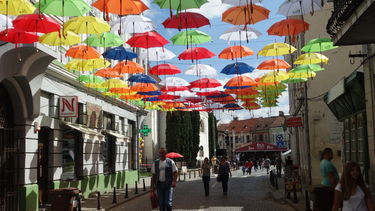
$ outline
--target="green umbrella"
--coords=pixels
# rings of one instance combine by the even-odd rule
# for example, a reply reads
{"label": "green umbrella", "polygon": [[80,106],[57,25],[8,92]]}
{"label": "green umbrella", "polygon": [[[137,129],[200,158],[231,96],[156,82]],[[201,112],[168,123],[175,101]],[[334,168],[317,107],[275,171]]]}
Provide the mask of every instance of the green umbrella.
{"label": "green umbrella", "polygon": [[99,84],[104,82],[105,81],[101,78],[97,76],[93,75],[80,75],[78,78],[79,81],[82,82],[94,84]]}
{"label": "green umbrella", "polygon": [[199,44],[207,42],[212,41],[212,37],[207,34],[203,32],[196,30],[189,30],[187,31],[183,31],[177,34],[171,38],[171,42],[172,40],[173,44],[180,45]]}
{"label": "green umbrella", "polygon": [[261,103],[262,107],[276,107],[279,105],[276,103],[262,103],[262,105]]}
{"label": "green umbrella", "polygon": [[58,16],[62,17],[75,16],[82,16],[93,9],[84,1],[82,0],[40,0],[40,2],[34,4],[36,8],[40,8],[39,10],[44,13]]}
{"label": "green umbrella", "polygon": [[180,11],[192,8],[199,8],[204,4],[208,2],[208,0],[154,0],[153,3],[157,4],[161,8],[166,8],[170,9],[171,16],[172,16],[172,12],[171,9],[174,9]]}
{"label": "green umbrella", "polygon": [[318,39],[313,39],[308,42],[301,50],[305,52],[321,52],[337,48],[339,46],[334,46],[333,43],[330,38],[316,38]]}
{"label": "green umbrella", "polygon": [[314,64],[303,64],[305,65],[300,65],[296,67],[289,71],[290,72],[297,73],[310,72],[308,71],[316,72],[321,71],[326,69],[324,67],[323,69],[320,65]]}
{"label": "green umbrella", "polygon": [[113,33],[109,32],[103,32],[105,33],[101,33],[98,37],[98,35],[92,35],[87,38],[84,42],[86,42],[89,46],[100,47],[110,47],[119,46],[123,44],[124,42],[121,38],[121,37]]}
{"label": "green umbrella", "polygon": [[304,78],[290,78],[288,79],[280,82],[288,84],[293,83],[299,83],[308,81],[308,79]]}

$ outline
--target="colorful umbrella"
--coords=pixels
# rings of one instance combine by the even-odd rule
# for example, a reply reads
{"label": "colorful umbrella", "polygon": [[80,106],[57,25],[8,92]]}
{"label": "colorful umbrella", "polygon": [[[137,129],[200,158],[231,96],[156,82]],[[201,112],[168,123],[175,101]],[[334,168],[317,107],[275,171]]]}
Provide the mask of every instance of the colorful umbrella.
{"label": "colorful umbrella", "polygon": [[142,96],[137,94],[133,94],[135,95],[122,95],[121,94],[120,99],[127,100],[137,100],[142,99]]}
{"label": "colorful umbrella", "polygon": [[15,16],[27,14],[32,14],[35,10],[36,9],[29,1],[25,0],[4,0],[0,1],[0,14],[11,15],[15,15]]}
{"label": "colorful umbrella", "polygon": [[84,42],[91,46],[98,47],[104,47],[104,48],[108,47],[112,47],[121,45],[125,42],[121,39],[121,37],[117,35],[110,32],[104,32],[99,35],[92,35],[87,38]]}
{"label": "colorful umbrella", "polygon": [[124,16],[117,19],[111,23],[112,31],[118,31],[130,34],[139,33],[141,33],[153,31],[157,28],[156,27],[152,20],[142,15],[126,15],[128,16]]}
{"label": "colorful umbrella", "polygon": [[[182,91],[189,90],[187,86],[190,85],[187,81],[185,82],[189,85],[185,86],[165,86],[161,87],[160,91],[165,92],[169,92]],[[162,85],[164,85],[163,83]]]}
{"label": "colorful umbrella", "polygon": [[81,0],[41,0],[41,1],[35,4],[35,5],[41,12],[62,17],[73,16],[82,16],[87,13],[92,9],[90,5],[88,5],[85,1]]}
{"label": "colorful umbrella", "polygon": [[151,68],[149,72],[150,74],[159,75],[172,75],[176,74],[181,73],[181,70],[176,66],[169,64],[160,64]]}
{"label": "colorful umbrella", "polygon": [[99,0],[95,2],[91,5],[102,11],[104,11],[107,15],[108,18],[108,13],[111,13],[121,15],[135,15],[140,14],[144,11],[148,9],[149,9],[142,1],[138,0],[119,0],[121,1],[115,0]]}
{"label": "colorful umbrella", "polygon": [[262,34],[258,31],[252,28],[244,26],[234,26],[225,31],[219,38],[228,41],[247,41],[251,39],[256,39],[260,37],[261,35]]}
{"label": "colorful umbrella", "polygon": [[195,75],[199,76],[204,75],[216,75],[216,69],[208,65],[202,64],[196,64],[188,67],[184,73],[184,74],[189,75]]}
{"label": "colorful umbrella", "polygon": [[83,45],[77,45],[79,46],[74,46],[70,48],[66,51],[65,56],[82,59],[95,59],[100,58],[101,55],[96,49],[89,46]]}
{"label": "colorful umbrella", "polygon": [[152,83],[156,84],[157,82],[156,80],[149,76],[144,74],[134,74],[136,75],[132,75],[130,78],[126,79],[131,82],[135,82],[148,83]]}
{"label": "colorful umbrella", "polygon": [[[259,94],[259,91],[256,90],[252,87],[246,87],[248,88],[233,89],[229,89],[225,90],[226,93],[240,95],[238,94],[246,95],[250,95],[254,97],[254,96]],[[249,80],[249,83],[247,84],[251,84],[255,83],[254,80],[250,80],[246,78],[242,78],[242,82],[241,80],[240,83],[244,82],[243,81],[243,79],[248,80]],[[233,81],[233,85],[235,82],[236,81]]]}
{"label": "colorful umbrella", "polygon": [[261,83],[262,82],[268,83],[266,82],[272,83],[279,82],[285,80],[287,80],[289,77],[288,73],[287,73],[284,71],[276,71],[265,74],[261,79]]}
{"label": "colorful umbrella", "polygon": [[98,76],[104,77],[106,78],[110,78],[123,77],[123,75],[119,74],[119,73],[115,71],[114,72],[112,68],[103,68],[105,69],[101,69],[95,72],[95,75]]}
{"label": "colorful umbrella", "polygon": [[271,59],[269,60],[263,61],[262,63],[258,65],[257,69],[262,70],[272,70],[287,69],[291,67],[285,60],[279,59]]}
{"label": "colorful umbrella", "polygon": [[265,56],[279,56],[283,55],[290,54],[297,50],[296,48],[286,43],[271,43],[262,48],[263,49],[258,52],[258,55]]}
{"label": "colorful umbrella", "polygon": [[187,0],[189,1],[183,0],[154,0],[153,3],[157,4],[161,8],[166,8],[170,9],[170,15],[172,18],[172,9],[176,10],[181,11],[188,9],[195,8],[199,8],[204,4],[208,2],[208,0]]}
{"label": "colorful umbrella", "polygon": [[139,64],[135,62],[131,61],[123,61],[118,63],[113,67],[113,71],[114,71],[120,74],[126,74],[124,73],[131,74],[140,73],[144,72],[144,68]]}
{"label": "colorful umbrella", "polygon": [[267,9],[263,7],[253,4],[249,4],[247,5],[234,7],[230,8],[223,13],[222,16],[222,21],[235,25],[241,25],[254,24],[263,20],[268,19],[270,11]]}
{"label": "colorful umbrella", "polygon": [[191,82],[189,88],[213,88],[218,87],[223,85],[220,82],[213,78],[204,78]]}
{"label": "colorful umbrella", "polygon": [[104,32],[106,32],[110,30],[110,25],[108,24],[104,21],[98,18],[91,16],[83,16],[79,17],[76,17],[69,20],[65,23],[64,24],[64,30],[71,31],[72,31],[78,34],[100,34]]}
{"label": "colorful umbrella", "polygon": [[68,62],[65,66],[68,70],[87,71],[91,71],[95,69],[98,69],[108,67],[110,64],[111,63],[107,61],[102,59],[91,59],[87,60],[77,59],[76,60],[72,60]]}
{"label": "colorful umbrella", "polygon": [[289,78],[312,78],[316,76],[316,73],[312,71],[307,71],[309,72],[301,72],[297,73],[293,72],[288,72],[289,76]]}
{"label": "colorful umbrella", "polygon": [[283,83],[289,84],[292,83],[299,83],[308,81],[308,79],[304,78],[289,78],[289,79],[281,81]]}
{"label": "colorful umbrella", "polygon": [[324,63],[328,63],[328,58],[322,54],[316,53],[305,53],[307,54],[303,54],[297,57],[296,62],[295,60],[294,64],[311,64]]}
{"label": "colorful umbrella", "polygon": [[110,92],[119,94],[124,95],[133,95],[137,93],[133,91],[132,92],[131,88],[127,87],[123,87],[119,88],[110,88],[109,91]]}
{"label": "colorful umbrella", "polygon": [[235,5],[233,6],[238,6],[250,4],[255,3],[260,3],[263,1],[261,0],[222,0],[222,3],[226,4]]}
{"label": "colorful umbrella", "polygon": [[124,88],[128,87],[127,83],[125,81],[118,79],[110,79],[108,80],[107,80],[101,84],[101,87],[104,88],[109,88],[107,89],[116,88]]}
{"label": "colorful umbrella", "polygon": [[311,52],[309,53],[316,52],[322,52],[333,49],[337,48],[339,46],[334,46],[333,43],[330,38],[316,38],[318,39],[313,39],[308,42],[301,50],[305,52]]}
{"label": "colorful umbrella", "polygon": [[207,49],[202,47],[193,47],[195,48],[190,48],[181,53],[178,57],[181,60],[197,60],[211,58],[215,56],[215,54]]}
{"label": "colorful umbrella", "polygon": [[81,75],[78,77],[78,81],[88,83],[99,84],[104,82],[105,81],[101,78],[93,75]]}
{"label": "colorful umbrella", "polygon": [[183,12],[178,14],[177,14],[167,19],[162,23],[165,28],[173,28],[181,30],[181,29],[194,28],[198,28],[206,25],[210,25],[210,20],[201,14],[192,12]]}
{"label": "colorful umbrella", "polygon": [[7,29],[0,32],[0,40],[6,42],[15,43],[13,44],[18,44],[22,43],[29,44],[36,42],[39,40],[39,36],[36,33],[23,31],[24,30],[15,29],[11,28],[13,29]]}
{"label": "colorful umbrella", "polygon": [[321,71],[326,69],[324,67],[323,69],[320,65],[314,64],[303,64],[305,65],[300,65],[296,67],[291,70],[290,71],[290,72],[294,72],[296,73],[310,71],[316,72]]}
{"label": "colorful umbrella", "polygon": [[186,30],[188,31],[184,31],[177,34],[171,38],[172,43],[178,45],[182,45],[199,44],[212,41],[212,37],[207,34],[203,32],[196,30]]}
{"label": "colorful umbrella", "polygon": [[306,22],[302,20],[298,19],[286,19],[281,21],[280,21],[273,24],[267,31],[269,35],[284,36],[294,36],[306,31],[309,30],[309,24]]}
{"label": "colorful umbrella", "polygon": [[322,9],[321,0],[285,0],[280,6],[277,12],[277,14],[283,15],[287,17],[292,16],[297,16],[307,14]]}
{"label": "colorful umbrella", "polygon": [[222,70],[223,71],[219,72],[227,75],[237,74],[235,75],[241,75],[241,74],[253,72],[253,71],[255,68],[248,65],[248,64],[241,62],[237,62],[235,63],[226,65]]}
{"label": "colorful umbrella", "polygon": [[222,59],[229,59],[240,58],[248,56],[254,55],[254,51],[253,51],[249,48],[245,46],[231,46],[226,48],[217,56]]}
{"label": "colorful umbrella", "polygon": [[39,39],[39,42],[43,44],[54,46],[62,46],[60,45],[69,46],[74,45],[80,43],[81,43],[81,39],[79,35],[75,34],[74,32],[68,31],[61,31],[59,32],[53,32],[46,34],[42,35]]}
{"label": "colorful umbrella", "polygon": [[28,15],[23,15],[19,16],[15,19],[12,22],[14,27],[18,29],[30,32],[35,32],[48,33],[58,31],[60,31],[60,24],[53,19],[49,17],[42,14],[26,14]]}
{"label": "colorful umbrella", "polygon": [[156,47],[154,48],[148,48],[147,51],[145,50],[140,49],[141,51],[140,55],[139,53],[139,58],[143,59],[147,59],[147,53],[148,55],[148,60],[151,61],[157,61],[155,62],[172,59],[177,56],[171,51],[163,47]]}
{"label": "colorful umbrella", "polygon": [[0,29],[1,31],[6,29],[14,27],[13,26],[13,25],[9,18],[7,16],[0,14]]}
{"label": "colorful umbrella", "polygon": [[161,85],[168,86],[166,87],[170,88],[170,86],[177,87],[185,87],[190,85],[190,83],[183,79],[178,77],[169,77],[165,79],[158,83]]}
{"label": "colorful umbrella", "polygon": [[130,60],[136,58],[137,58],[137,54],[133,52],[130,50],[126,49],[122,46],[118,46],[120,47],[117,47],[109,49],[102,54],[104,58],[109,59],[122,61],[125,60]]}
{"label": "colorful umbrella", "polygon": [[224,88],[236,87],[236,89],[238,89],[242,87],[244,88],[252,86],[254,86],[256,83],[253,79],[247,76],[241,75],[242,76],[237,76],[232,78],[225,84]]}
{"label": "colorful umbrella", "polygon": [[169,41],[162,37],[159,33],[155,32],[147,32],[143,33],[137,33],[125,43],[129,44],[131,47],[148,48],[157,47],[161,47],[169,43]]}
{"label": "colorful umbrella", "polygon": [[157,91],[158,89],[158,88],[155,84],[149,83],[136,83],[135,85],[131,87],[131,90],[135,92],[146,92]]}

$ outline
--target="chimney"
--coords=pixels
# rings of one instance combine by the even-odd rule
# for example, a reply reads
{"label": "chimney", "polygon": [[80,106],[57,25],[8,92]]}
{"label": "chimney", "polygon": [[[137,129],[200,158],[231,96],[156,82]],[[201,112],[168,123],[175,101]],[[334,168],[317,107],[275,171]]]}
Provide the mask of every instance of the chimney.
{"label": "chimney", "polygon": [[284,112],[283,111],[279,111],[279,117],[284,117]]}

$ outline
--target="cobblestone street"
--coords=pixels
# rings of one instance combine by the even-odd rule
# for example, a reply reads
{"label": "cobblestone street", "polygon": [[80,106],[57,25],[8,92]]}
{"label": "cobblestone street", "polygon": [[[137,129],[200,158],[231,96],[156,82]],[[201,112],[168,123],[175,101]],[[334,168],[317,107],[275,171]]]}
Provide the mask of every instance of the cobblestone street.
{"label": "cobblestone street", "polygon": [[[216,183],[215,178],[211,177],[210,192],[210,196],[205,198],[204,194],[202,181],[198,179],[194,181],[184,182],[177,183],[177,188],[175,189],[173,205],[174,210],[189,210],[212,211],[271,211],[275,210],[280,211],[292,211],[293,209],[286,205],[280,203],[272,199],[270,192],[268,176],[265,171],[259,171],[249,176],[243,176],[241,171],[237,171],[233,173],[233,177],[229,181],[229,188],[227,197],[223,195],[222,190],[221,183]],[[150,206],[149,193],[143,196],[142,196],[110,210],[119,211],[127,210],[132,211],[147,211],[151,210]]]}

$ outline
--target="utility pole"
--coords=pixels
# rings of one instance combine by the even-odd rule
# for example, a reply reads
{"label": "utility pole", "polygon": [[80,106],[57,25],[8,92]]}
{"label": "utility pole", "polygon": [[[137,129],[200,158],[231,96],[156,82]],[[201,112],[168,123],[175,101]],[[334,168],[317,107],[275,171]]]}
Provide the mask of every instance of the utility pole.
{"label": "utility pole", "polygon": [[308,172],[308,180],[307,184],[310,185],[312,184],[312,177],[311,173],[312,169],[311,160],[310,143],[309,124],[309,116],[308,101],[307,82],[304,82],[304,130],[305,140],[307,151]]}

